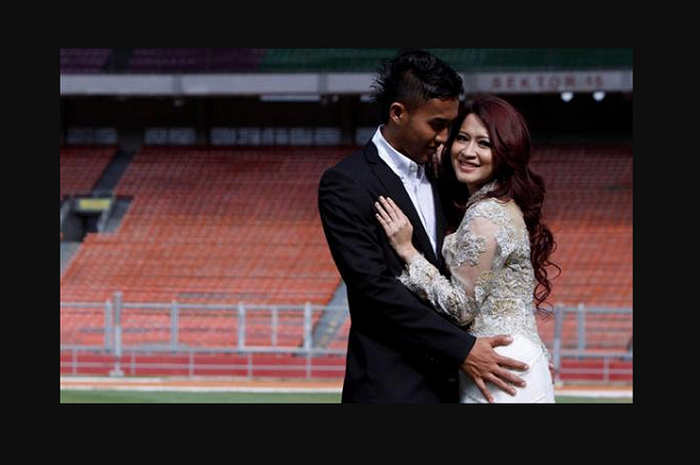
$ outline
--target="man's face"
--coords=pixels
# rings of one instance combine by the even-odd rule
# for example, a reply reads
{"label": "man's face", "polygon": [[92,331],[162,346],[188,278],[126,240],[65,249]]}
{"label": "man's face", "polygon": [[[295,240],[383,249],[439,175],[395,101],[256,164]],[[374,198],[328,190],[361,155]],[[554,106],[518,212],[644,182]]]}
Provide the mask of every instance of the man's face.
{"label": "man's face", "polygon": [[458,111],[458,99],[441,99],[433,98],[406,109],[405,119],[401,125],[401,147],[405,155],[417,163],[422,164],[428,162],[439,146],[447,141],[450,123],[456,118]]}

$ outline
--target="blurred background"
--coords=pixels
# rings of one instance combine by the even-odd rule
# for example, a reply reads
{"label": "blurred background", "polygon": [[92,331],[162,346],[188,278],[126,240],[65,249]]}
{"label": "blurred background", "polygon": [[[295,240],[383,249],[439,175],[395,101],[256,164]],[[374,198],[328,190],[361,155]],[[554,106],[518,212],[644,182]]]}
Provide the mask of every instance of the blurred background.
{"label": "blurred background", "polygon": [[[393,57],[399,49],[60,49],[61,377],[66,379],[89,376],[122,379],[150,377],[188,379],[225,378],[283,383],[290,380],[339,386],[343,378],[349,319],[344,287],[327,248],[317,209],[317,187],[322,172],[370,140],[379,123],[378,110],[370,98],[370,86],[381,61]],[[557,365],[557,386],[594,386],[599,392],[621,386],[631,390],[633,380],[632,153],[633,49],[430,49],[464,76],[466,95],[487,91],[507,99],[527,118],[534,141],[533,169],[544,176],[548,190],[544,213],[559,245],[553,259],[563,269],[550,297],[555,315],[537,323]]]}

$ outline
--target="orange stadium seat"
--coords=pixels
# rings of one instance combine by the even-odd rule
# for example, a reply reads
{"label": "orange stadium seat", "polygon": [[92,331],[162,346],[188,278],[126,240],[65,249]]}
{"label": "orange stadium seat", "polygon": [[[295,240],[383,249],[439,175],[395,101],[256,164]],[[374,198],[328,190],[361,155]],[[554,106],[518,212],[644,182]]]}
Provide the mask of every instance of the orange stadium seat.
{"label": "orange stadium seat", "polygon": [[60,195],[61,199],[68,195],[90,194],[93,188],[109,163],[116,153],[116,147],[90,146],[62,146],[60,152]]}

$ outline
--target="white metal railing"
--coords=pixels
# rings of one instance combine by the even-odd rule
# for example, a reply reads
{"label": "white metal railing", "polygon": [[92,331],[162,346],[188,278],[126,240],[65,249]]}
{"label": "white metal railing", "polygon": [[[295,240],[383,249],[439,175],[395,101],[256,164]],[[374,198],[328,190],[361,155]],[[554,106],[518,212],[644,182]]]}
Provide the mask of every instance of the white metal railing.
{"label": "white metal railing", "polygon": [[[174,301],[170,303],[137,303],[123,302],[121,293],[115,293],[113,299],[100,303],[77,303],[61,302],[61,336],[62,370],[69,369],[71,373],[108,364],[112,375],[137,374],[150,370],[180,370],[191,376],[229,370],[247,376],[266,371],[277,371],[281,377],[286,373],[303,371],[309,377],[316,373],[344,371],[344,364],[328,366],[317,362],[325,357],[344,360],[347,334],[336,334],[341,324],[324,324],[323,315],[335,314],[336,320],[347,318],[347,306],[330,306],[306,305],[192,304]],[[605,382],[632,377],[631,364],[616,367],[615,362],[632,362],[632,309],[588,308],[580,305],[576,307],[555,306],[553,338],[544,341],[551,349],[558,380],[577,378],[584,380],[595,374]],[[589,340],[596,332],[589,326],[597,318],[615,318],[622,321],[623,336],[630,338],[629,350],[593,350]],[[284,364],[268,366],[265,361],[256,361],[256,356],[288,356]],[[109,357],[101,361],[88,360],[87,354],[101,354]],[[220,362],[202,363],[202,358],[221,356]],[[161,359],[144,361],[147,354],[157,354]],[[234,355],[247,358],[231,362],[225,358]],[[596,362],[592,368],[583,363],[578,366],[573,362]],[[320,344],[321,338],[330,344]]]}

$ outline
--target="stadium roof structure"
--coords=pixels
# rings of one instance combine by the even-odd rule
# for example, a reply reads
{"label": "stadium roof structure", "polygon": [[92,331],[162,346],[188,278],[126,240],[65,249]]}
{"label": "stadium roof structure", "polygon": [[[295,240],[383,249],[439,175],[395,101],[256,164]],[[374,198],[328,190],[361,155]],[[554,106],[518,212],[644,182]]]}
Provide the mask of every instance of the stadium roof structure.
{"label": "stadium roof structure", "polygon": [[[61,95],[186,96],[248,96],[271,95],[310,96],[327,95],[368,95],[377,69],[383,61],[394,56],[401,49],[61,49]],[[632,49],[427,49],[443,59],[463,75],[467,92],[527,93],[554,93],[566,91],[582,91],[633,92],[633,66]]]}

